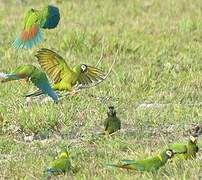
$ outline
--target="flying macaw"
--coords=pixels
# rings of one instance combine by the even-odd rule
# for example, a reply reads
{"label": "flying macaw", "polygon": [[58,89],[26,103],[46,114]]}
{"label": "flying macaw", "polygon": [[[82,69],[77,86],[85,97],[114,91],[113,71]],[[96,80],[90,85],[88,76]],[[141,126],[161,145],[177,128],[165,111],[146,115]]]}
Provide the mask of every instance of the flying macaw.
{"label": "flying macaw", "polygon": [[27,12],[25,17],[24,20],[24,25],[22,33],[19,35],[13,43],[13,47],[18,48],[22,48],[29,49],[41,42],[43,40],[43,36],[41,30],[41,28],[46,29],[51,29],[55,28],[58,24],[60,19],[60,15],[59,10],[57,7],[50,5],[48,5],[41,10],[31,9]]}
{"label": "flying macaw", "polygon": [[[36,56],[41,67],[46,73],[52,81],[53,83],[52,88],[56,91],[64,91],[71,95],[75,94],[75,93],[84,88],[89,88],[95,86],[100,83],[104,81],[110,73],[111,69],[109,70],[107,74],[106,74],[101,70],[95,67],[89,66],[85,64],[81,64],[77,65],[72,68],[70,68],[64,59],[56,53],[51,50],[43,48],[39,50]],[[38,91],[28,95],[31,96],[37,96],[44,93],[42,92],[44,91]]]}
{"label": "flying macaw", "polygon": [[169,159],[173,157],[174,153],[171,149],[167,149],[158,155],[157,156],[146,159],[140,160],[125,160],[121,161],[125,164],[118,165],[114,164],[107,164],[107,166],[114,167],[116,167],[130,170],[145,171],[152,171],[157,170],[161,167],[165,165],[168,160]]}
{"label": "flying macaw", "polygon": [[58,158],[51,162],[49,166],[46,171],[47,171],[49,175],[55,174],[54,175],[65,173],[68,172],[72,170],[72,167],[70,157],[70,152],[69,152],[66,150],[63,151],[59,154]]}
{"label": "flying macaw", "polygon": [[185,159],[191,159],[196,158],[196,154],[199,150],[197,143],[197,137],[195,137],[191,135],[189,139],[188,143],[176,143],[171,145],[170,148],[176,153],[181,153],[177,156],[180,157],[181,157]]}
{"label": "flying macaw", "polygon": [[113,106],[110,106],[108,109],[107,115],[109,116],[105,119],[104,125],[105,131],[107,134],[111,134],[115,132],[121,128],[121,123],[120,119],[116,116],[116,112]]}
{"label": "flying macaw", "polygon": [[5,73],[0,73],[1,82],[3,83],[6,82],[16,80],[20,80],[24,79],[29,80],[38,88],[42,91],[43,91],[44,94],[48,94],[57,104],[58,100],[58,96],[52,89],[49,83],[49,81],[45,73],[34,66],[32,65],[22,65],[18,67],[12,72],[7,74]]}

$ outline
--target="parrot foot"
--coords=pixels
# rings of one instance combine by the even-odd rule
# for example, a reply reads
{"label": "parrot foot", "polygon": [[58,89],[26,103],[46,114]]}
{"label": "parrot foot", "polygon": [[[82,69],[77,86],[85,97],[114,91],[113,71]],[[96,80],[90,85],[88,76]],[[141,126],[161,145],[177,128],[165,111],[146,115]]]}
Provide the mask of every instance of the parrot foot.
{"label": "parrot foot", "polygon": [[27,107],[31,106],[32,102],[31,98],[30,97],[26,97],[25,100],[24,106],[25,105]]}

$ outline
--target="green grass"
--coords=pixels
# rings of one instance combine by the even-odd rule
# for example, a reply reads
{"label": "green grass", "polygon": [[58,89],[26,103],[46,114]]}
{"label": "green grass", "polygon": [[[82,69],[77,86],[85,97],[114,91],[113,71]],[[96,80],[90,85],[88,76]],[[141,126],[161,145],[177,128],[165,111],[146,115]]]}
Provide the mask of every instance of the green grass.
{"label": "green grass", "polygon": [[[22,28],[21,22],[26,11],[30,8],[39,8],[46,4],[50,1],[28,1],[0,0],[0,72],[8,71],[22,64],[33,64],[38,66],[37,61],[34,55],[40,47],[46,47],[54,50],[63,56],[71,66],[80,62],[95,65],[100,56],[102,49],[102,44],[104,40],[104,60],[100,67],[106,70],[112,62],[117,49],[119,50],[118,59],[109,78],[97,87],[86,90],[74,97],[64,98],[57,106],[50,101],[42,104],[34,101],[30,107],[25,107],[23,94],[34,89],[33,85],[14,82],[0,85],[0,113],[3,118],[0,122],[0,179],[40,179],[43,175],[43,171],[51,160],[57,153],[63,145],[70,144],[73,158],[72,162],[78,169],[78,173],[60,176],[61,179],[179,179],[199,179],[202,175],[201,150],[198,154],[198,159],[179,162],[175,159],[154,173],[136,173],[113,169],[105,169],[104,164],[110,162],[118,162],[122,159],[139,159],[154,155],[161,151],[166,144],[178,141],[186,141],[188,136],[187,130],[192,127],[192,124],[202,123],[202,110],[201,106],[202,96],[202,55],[201,51],[202,41],[202,0],[135,0],[108,0],[98,1],[86,0],[52,1],[60,8],[61,16],[60,24],[56,29],[49,31],[44,31],[45,41],[38,46],[29,51],[12,49],[11,44]],[[107,105],[114,105],[122,122],[123,130],[112,137],[94,138],[94,134],[103,129],[103,122],[106,115],[106,109]],[[142,103],[148,104],[155,103],[164,105],[156,107],[140,107]],[[89,96],[91,95],[103,98],[105,104]]]}

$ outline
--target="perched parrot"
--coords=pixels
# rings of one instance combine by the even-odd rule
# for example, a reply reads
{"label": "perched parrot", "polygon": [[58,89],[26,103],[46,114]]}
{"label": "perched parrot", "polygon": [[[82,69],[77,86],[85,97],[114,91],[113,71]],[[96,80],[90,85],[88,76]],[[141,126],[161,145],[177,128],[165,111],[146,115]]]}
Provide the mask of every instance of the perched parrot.
{"label": "perched parrot", "polygon": [[29,80],[45,94],[48,94],[57,104],[58,100],[58,96],[52,89],[49,83],[49,81],[45,73],[34,66],[32,65],[22,65],[18,67],[12,72],[7,74],[3,73],[0,73],[0,78],[2,78],[1,83],[15,80],[20,80],[24,79]]}
{"label": "perched parrot", "polygon": [[56,174],[60,174],[68,172],[72,170],[72,167],[70,157],[70,153],[66,150],[64,151],[63,151],[59,154],[58,158],[51,162],[49,166],[46,171],[47,171],[49,175]]}
{"label": "perched parrot", "polygon": [[[72,68],[69,67],[64,59],[56,53],[51,50],[43,48],[39,50],[36,56],[41,67],[47,74],[52,81],[53,83],[52,88],[57,91],[64,91],[71,95],[75,94],[77,92],[81,89],[90,87],[95,86],[100,83],[106,79],[109,73],[109,71],[107,75],[101,70],[97,68],[83,64],[81,64],[77,65]],[[31,96],[37,96],[44,93],[42,92],[44,91],[38,91],[28,95]]]}
{"label": "perched parrot", "polygon": [[46,29],[51,29],[55,28],[58,24],[60,19],[60,15],[59,10],[58,8],[51,5],[48,5],[41,10],[31,9],[27,12],[25,17],[24,20],[24,25],[22,33],[19,35],[13,43],[13,46],[16,48],[22,48],[29,49],[41,42],[43,40],[43,36],[41,30],[41,28]]}
{"label": "perched parrot", "polygon": [[176,153],[181,153],[177,156],[180,157],[181,157],[185,159],[191,159],[196,158],[196,154],[199,150],[199,149],[197,145],[197,137],[195,137],[191,135],[187,144],[183,143],[176,143],[171,145],[170,148]]}
{"label": "perched parrot", "polygon": [[158,155],[157,156],[142,160],[125,160],[121,161],[125,164],[120,165],[112,164],[107,164],[107,166],[114,167],[116,167],[130,170],[145,171],[153,171],[158,169],[164,165],[165,165],[168,160],[168,159],[172,158],[174,154],[172,150],[170,149],[168,149],[164,151],[160,154]]}
{"label": "perched parrot", "polygon": [[111,134],[115,132],[121,128],[121,123],[120,119],[116,116],[116,112],[113,106],[110,106],[108,109],[107,115],[109,116],[105,119],[104,125],[105,131],[107,134]]}

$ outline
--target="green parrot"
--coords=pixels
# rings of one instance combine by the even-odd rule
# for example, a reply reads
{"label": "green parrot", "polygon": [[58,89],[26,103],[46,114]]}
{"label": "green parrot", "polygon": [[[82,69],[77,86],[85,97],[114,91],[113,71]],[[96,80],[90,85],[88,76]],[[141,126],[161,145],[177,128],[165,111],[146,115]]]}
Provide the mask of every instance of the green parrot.
{"label": "green parrot", "polygon": [[167,161],[173,157],[174,153],[171,149],[166,149],[166,150],[154,157],[148,158],[149,159],[137,160],[125,160],[121,161],[125,164],[118,165],[114,164],[107,164],[107,166],[114,167],[116,167],[130,170],[145,171],[152,171],[157,170],[161,167],[165,165]]}
{"label": "green parrot", "polygon": [[49,166],[46,171],[47,171],[49,175],[55,174],[53,175],[65,173],[71,171],[72,169],[72,167],[70,157],[70,152],[66,151],[68,150],[64,150],[59,154],[58,158],[51,162]]}
{"label": "green parrot", "polygon": [[45,73],[34,66],[32,65],[22,65],[18,67],[12,72],[7,74],[3,73],[0,73],[0,78],[2,79],[1,81],[2,83],[15,80],[20,80],[24,79],[29,81],[30,80],[36,87],[42,91],[43,91],[44,94],[48,94],[57,104],[58,100],[58,95],[53,91],[51,87],[48,79]]}
{"label": "green parrot", "polygon": [[120,119],[116,116],[116,112],[113,106],[110,106],[108,109],[107,115],[109,116],[105,119],[104,124],[104,128],[106,129],[104,129],[106,134],[111,134],[115,132],[121,128],[121,123]]}
{"label": "green parrot", "polygon": [[42,31],[41,33],[41,28],[46,29],[50,29],[55,28],[58,24],[60,19],[60,15],[59,10],[58,8],[51,5],[48,5],[41,10],[31,9],[27,12],[25,17],[24,20],[24,25],[23,30],[19,37],[17,37],[15,41],[13,43],[13,47],[18,48],[22,48],[29,49],[33,47],[35,45],[39,43],[43,40]]}
{"label": "green parrot", "polygon": [[[47,74],[52,81],[53,82],[52,87],[55,91],[62,91],[66,92],[71,95],[73,95],[80,90],[84,88],[89,88],[95,86],[100,83],[104,81],[107,77],[109,73],[109,71],[107,75],[101,70],[97,68],[83,64],[81,64],[77,65],[72,68],[69,67],[64,59],[56,53],[51,50],[43,48],[39,50],[36,56],[41,67]],[[29,95],[32,96],[37,96],[43,94],[43,92],[42,91],[38,91],[31,94]]]}
{"label": "green parrot", "polygon": [[187,144],[185,143],[176,143],[171,145],[170,148],[176,153],[181,153],[177,155],[179,156],[177,157],[180,157],[186,159],[191,159],[196,158],[196,154],[199,150],[197,143],[197,137],[195,137],[191,135]]}

